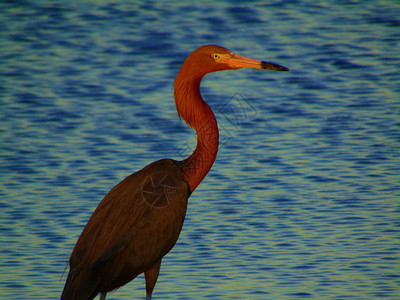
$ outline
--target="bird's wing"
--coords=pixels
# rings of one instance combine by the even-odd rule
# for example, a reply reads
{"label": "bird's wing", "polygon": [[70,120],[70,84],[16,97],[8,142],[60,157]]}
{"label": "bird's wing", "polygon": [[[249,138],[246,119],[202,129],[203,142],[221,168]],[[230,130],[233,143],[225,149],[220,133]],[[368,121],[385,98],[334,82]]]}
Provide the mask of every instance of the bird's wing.
{"label": "bird's wing", "polygon": [[[81,273],[88,272],[94,274],[98,277],[103,276],[102,283],[103,285],[105,275],[110,281],[112,276],[117,277],[130,268],[132,272],[142,273],[149,266],[166,254],[174,245],[179,235],[183,222],[186,210],[187,200],[190,194],[187,182],[183,180],[181,170],[175,161],[165,159],[153,163],[141,170],[127,177],[111,190],[100,203],[92,215],[78,240],[70,259],[70,273]],[[93,283],[98,280],[93,278]]]}
{"label": "bird's wing", "polygon": [[115,245],[104,251],[102,255],[92,264],[86,269],[91,270],[95,270],[97,266],[98,266],[104,262],[108,261],[113,255],[122,249],[123,249],[132,241],[133,237],[131,234],[125,234]]}

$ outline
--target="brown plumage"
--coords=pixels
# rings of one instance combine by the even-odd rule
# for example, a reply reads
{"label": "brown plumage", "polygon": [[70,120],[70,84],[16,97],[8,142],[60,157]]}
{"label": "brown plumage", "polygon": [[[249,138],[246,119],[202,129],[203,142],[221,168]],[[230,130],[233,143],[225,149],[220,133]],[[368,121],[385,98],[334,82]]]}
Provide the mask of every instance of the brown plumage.
{"label": "brown plumage", "polygon": [[174,83],[176,104],[179,115],[192,127],[196,130],[198,143],[194,153],[182,162],[169,159],[162,159],[127,177],[110,191],[99,204],[81,234],[70,257],[70,269],[61,298],[65,300],[93,300],[100,292],[104,300],[107,293],[124,285],[140,274],[145,272],[146,286],[146,299],[150,299],[158,276],[162,258],[172,249],[178,239],[185,217],[188,198],[209,171],[216,157],[218,149],[218,129],[215,117],[211,109],[202,99],[200,93],[200,81],[205,74],[216,71],[244,68],[266,69],[284,71],[289,70],[284,67],[239,56],[224,48],[218,46],[208,45],[195,50],[185,61]]}

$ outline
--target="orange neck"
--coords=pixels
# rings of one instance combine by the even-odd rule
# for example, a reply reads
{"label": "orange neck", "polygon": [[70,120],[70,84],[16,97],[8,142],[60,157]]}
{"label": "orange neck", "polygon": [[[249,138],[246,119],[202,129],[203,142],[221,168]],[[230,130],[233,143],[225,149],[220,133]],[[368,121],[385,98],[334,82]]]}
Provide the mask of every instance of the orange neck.
{"label": "orange neck", "polygon": [[182,161],[183,165],[183,178],[189,183],[190,191],[193,192],[210,170],[215,160],[218,149],[219,138],[217,122],[213,112],[207,103],[205,103],[200,94],[200,83],[202,76],[200,75],[192,77],[188,76],[179,76],[185,72],[180,71],[174,83],[175,91],[175,98],[178,114],[192,127],[196,130],[197,136],[197,146],[194,152],[189,157]]}

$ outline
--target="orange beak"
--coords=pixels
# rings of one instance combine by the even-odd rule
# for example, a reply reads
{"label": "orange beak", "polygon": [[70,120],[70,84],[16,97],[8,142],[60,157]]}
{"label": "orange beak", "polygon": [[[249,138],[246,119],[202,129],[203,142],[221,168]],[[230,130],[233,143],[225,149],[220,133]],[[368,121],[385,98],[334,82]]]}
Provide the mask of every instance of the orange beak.
{"label": "orange beak", "polygon": [[224,62],[227,64],[233,69],[247,68],[262,69],[278,71],[289,71],[289,69],[280,65],[263,61],[253,59],[242,56],[235,54],[233,54],[233,56]]}

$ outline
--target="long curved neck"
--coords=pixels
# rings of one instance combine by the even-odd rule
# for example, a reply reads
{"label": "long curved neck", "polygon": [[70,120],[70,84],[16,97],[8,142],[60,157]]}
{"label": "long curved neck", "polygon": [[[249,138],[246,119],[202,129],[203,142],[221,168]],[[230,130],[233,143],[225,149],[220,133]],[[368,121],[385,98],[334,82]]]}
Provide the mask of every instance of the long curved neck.
{"label": "long curved neck", "polygon": [[217,122],[213,112],[209,106],[202,98],[200,92],[200,84],[201,80],[204,75],[196,74],[191,74],[182,68],[174,83],[175,90],[174,93],[178,114],[192,127],[196,130],[197,136],[197,146],[193,153],[187,158],[182,161],[183,165],[183,177],[189,183],[190,191],[193,192],[210,170],[215,160],[218,151],[219,137]]}

